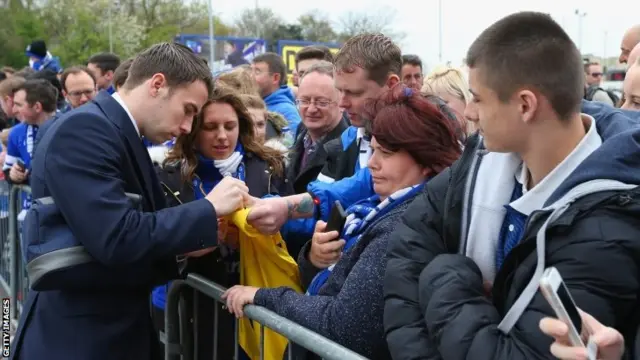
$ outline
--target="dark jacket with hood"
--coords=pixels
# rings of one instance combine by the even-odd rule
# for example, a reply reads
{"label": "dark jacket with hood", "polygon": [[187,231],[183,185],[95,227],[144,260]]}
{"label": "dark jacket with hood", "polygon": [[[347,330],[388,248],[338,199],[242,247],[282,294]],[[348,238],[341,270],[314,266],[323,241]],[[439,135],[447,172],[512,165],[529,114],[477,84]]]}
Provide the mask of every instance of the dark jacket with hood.
{"label": "dark jacket with hood", "polygon": [[530,215],[520,242],[506,257],[494,280],[491,297],[484,293],[482,275],[474,260],[465,256],[474,186],[484,150],[481,137],[475,135],[470,138],[461,159],[430,182],[423,193],[410,205],[390,242],[389,257],[385,278],[385,306],[384,321],[387,340],[394,359],[547,359],[551,357],[549,350],[552,340],[539,330],[538,323],[545,316],[554,316],[554,312],[537,289],[542,270],[553,265],[560,272],[577,305],[603,323],[620,330],[631,345],[638,323],[638,303],[640,291],[640,191],[637,187],[640,183],[640,130],[638,123],[617,110],[599,104],[584,102],[582,111],[594,117],[603,144],[589,155],[555,191],[545,203],[545,208]]}

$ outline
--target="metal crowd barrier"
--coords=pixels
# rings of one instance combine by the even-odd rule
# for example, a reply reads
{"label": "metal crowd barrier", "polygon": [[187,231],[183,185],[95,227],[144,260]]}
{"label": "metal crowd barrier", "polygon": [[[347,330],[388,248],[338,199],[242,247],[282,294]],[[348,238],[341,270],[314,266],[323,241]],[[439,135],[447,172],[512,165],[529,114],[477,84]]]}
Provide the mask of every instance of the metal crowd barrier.
{"label": "metal crowd barrier", "polygon": [[[181,293],[189,288],[195,289],[193,302],[198,302],[198,293],[201,293],[223,304],[222,295],[226,289],[198,274],[189,274],[185,280],[173,281],[166,298],[165,319],[165,332],[166,336],[165,355],[165,360],[194,360],[194,348],[198,346],[197,332],[195,324],[188,324],[180,315]],[[292,342],[310,351],[327,360],[365,360],[368,359],[344,347],[265,308],[253,305],[247,305],[244,309],[245,316],[259,323],[261,327],[260,336],[260,342],[261,360],[264,358],[264,327],[267,327],[289,339],[288,352],[288,359],[293,360],[292,347]],[[236,320],[235,353],[235,360],[239,359],[238,324]],[[217,324],[219,308],[215,306],[213,320],[217,329]],[[214,360],[216,359],[217,341],[217,336],[214,336]],[[197,321],[198,317],[196,312],[193,317]],[[185,344],[196,344],[192,348]],[[193,310],[197,312],[197,306],[193,306]]]}
{"label": "metal crowd barrier", "polygon": [[3,294],[2,295],[10,298],[11,318],[12,327],[16,329],[22,310],[22,305],[29,291],[29,284],[20,248],[20,229],[21,223],[18,219],[18,216],[22,210],[22,202],[23,196],[31,194],[31,189],[27,186],[11,186],[5,181],[0,181],[0,290]]}
{"label": "metal crowd barrier", "polygon": [[[29,291],[29,284],[21,250],[19,213],[22,211],[23,197],[32,194],[29,186],[11,186],[5,181],[0,181],[0,291],[4,297],[10,297],[12,328],[16,329],[21,315],[23,303]],[[198,274],[189,274],[186,279],[173,281],[166,298],[165,325],[165,334],[164,339],[166,360],[191,360],[197,358],[197,321],[213,321],[217,330],[219,306],[214,307],[214,319],[198,319],[196,306],[194,306],[194,323],[189,323],[189,317],[184,308],[183,292],[190,288],[194,289],[193,302],[197,304],[199,294],[203,294],[223,304],[222,295],[226,289]],[[264,354],[264,327],[269,328],[289,339],[288,356],[292,359],[292,342],[328,360],[367,360],[366,358],[304,327],[259,306],[247,305],[244,310],[245,315],[261,325],[260,340],[261,360]],[[236,320],[235,349],[235,359],[239,360],[238,323]],[[214,336],[214,360],[217,347],[217,336]]]}

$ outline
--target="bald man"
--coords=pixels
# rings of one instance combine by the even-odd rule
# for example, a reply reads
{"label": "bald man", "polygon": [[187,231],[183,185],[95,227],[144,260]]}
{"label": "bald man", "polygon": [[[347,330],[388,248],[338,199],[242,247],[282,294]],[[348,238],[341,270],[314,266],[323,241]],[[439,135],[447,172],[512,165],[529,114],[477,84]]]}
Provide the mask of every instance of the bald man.
{"label": "bald man", "polygon": [[640,25],[636,25],[626,31],[623,37],[621,44],[621,53],[619,57],[619,63],[627,63],[631,52],[638,43],[640,43]]}
{"label": "bald man", "polygon": [[638,61],[640,57],[640,43],[638,43],[633,49],[630,53],[628,57],[628,68],[629,68],[636,64]]}

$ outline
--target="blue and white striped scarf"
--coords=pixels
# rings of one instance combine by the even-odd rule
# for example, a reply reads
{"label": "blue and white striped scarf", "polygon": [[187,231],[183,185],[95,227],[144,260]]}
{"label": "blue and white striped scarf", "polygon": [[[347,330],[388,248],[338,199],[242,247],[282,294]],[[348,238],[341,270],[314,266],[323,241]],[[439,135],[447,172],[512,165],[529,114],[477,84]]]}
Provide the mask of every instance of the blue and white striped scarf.
{"label": "blue and white striped scarf", "polygon": [[[342,233],[342,237],[346,242],[342,252],[345,253],[355,245],[360,239],[364,233],[368,225],[379,219],[397,206],[421,191],[425,183],[422,183],[417,185],[398,190],[381,202],[379,195],[375,195],[366,199],[359,201],[347,209],[347,219]],[[335,265],[335,263],[329,267],[321,271],[315,276],[307,290],[307,295],[317,295],[321,287],[326,283]]]}

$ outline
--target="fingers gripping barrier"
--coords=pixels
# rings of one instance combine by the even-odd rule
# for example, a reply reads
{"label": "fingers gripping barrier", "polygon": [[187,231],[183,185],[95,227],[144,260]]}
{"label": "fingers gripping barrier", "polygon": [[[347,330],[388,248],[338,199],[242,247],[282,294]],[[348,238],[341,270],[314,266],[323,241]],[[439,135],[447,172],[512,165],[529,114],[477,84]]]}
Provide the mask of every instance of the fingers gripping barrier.
{"label": "fingers gripping barrier", "polygon": [[[189,329],[184,326],[191,326],[180,319],[179,305],[182,293],[189,288],[196,290],[196,294],[200,293],[214,299],[218,302],[223,303],[222,296],[226,289],[215,283],[197,274],[189,274],[185,280],[174,281],[171,286],[167,295],[165,314],[165,329],[166,333],[165,360],[193,359],[193,346],[197,341],[197,334],[189,335],[180,330],[188,332],[192,329],[197,329],[197,325]],[[244,309],[245,316],[259,323],[261,327],[260,346],[262,360],[264,352],[264,330],[265,326],[279,333],[289,339],[288,357],[292,359],[292,343],[299,345],[327,360],[366,360],[366,358],[344,347],[265,308],[253,305],[247,305]],[[235,348],[235,357],[237,360],[239,351],[237,326],[236,325]],[[218,310],[217,306],[213,316],[217,328]],[[216,341],[218,337],[214,336],[214,355],[217,348]],[[198,316],[194,313],[194,321],[203,321]],[[198,296],[194,296],[194,301],[197,301]],[[197,305],[192,307],[197,310]]]}

